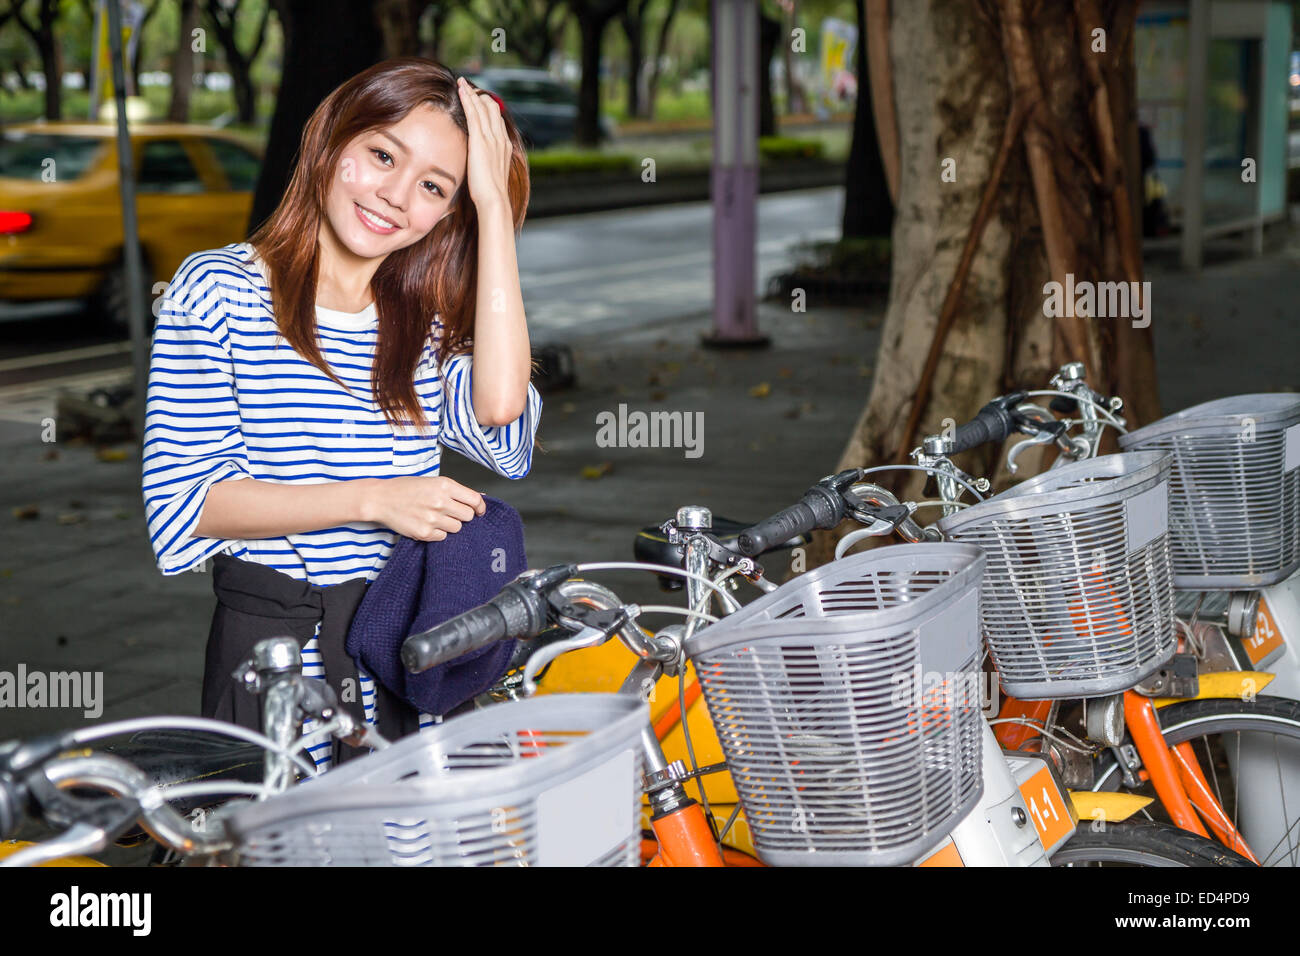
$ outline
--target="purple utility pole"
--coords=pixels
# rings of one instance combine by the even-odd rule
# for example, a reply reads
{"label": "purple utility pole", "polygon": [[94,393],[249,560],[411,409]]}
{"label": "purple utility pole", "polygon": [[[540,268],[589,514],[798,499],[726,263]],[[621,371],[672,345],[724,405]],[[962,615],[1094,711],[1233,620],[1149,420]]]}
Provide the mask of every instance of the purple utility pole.
{"label": "purple utility pole", "polygon": [[717,347],[760,347],[768,344],[768,338],[758,333],[755,292],[756,212],[758,189],[759,54],[759,6],[751,0],[712,0],[712,65],[713,159],[711,170],[711,198],[713,209],[713,245],[714,289],[712,330],[701,338],[703,345]]}

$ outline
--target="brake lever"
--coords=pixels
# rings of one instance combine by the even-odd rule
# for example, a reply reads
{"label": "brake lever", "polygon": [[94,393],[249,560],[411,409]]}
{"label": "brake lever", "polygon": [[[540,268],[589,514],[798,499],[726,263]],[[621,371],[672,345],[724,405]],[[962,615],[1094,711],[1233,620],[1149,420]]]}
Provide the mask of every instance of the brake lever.
{"label": "brake lever", "polygon": [[604,643],[612,637],[612,630],[607,633],[604,629],[581,624],[581,629],[571,638],[554,642],[539,649],[531,656],[525,665],[521,689],[522,697],[532,697],[537,690],[536,678],[541,671],[554,660],[563,654],[573,650],[595,647]]}
{"label": "brake lever", "polygon": [[1029,437],[1009,448],[1006,461],[1008,470],[1011,474],[1015,474],[1020,470],[1016,460],[1032,446],[1040,446],[1054,443],[1068,454],[1074,455],[1078,449],[1066,433],[1068,429],[1066,423],[1055,418],[1035,403],[1023,403],[1010,410],[1011,416],[1019,431]]}
{"label": "brake lever", "polygon": [[142,814],[142,805],[137,798],[122,796],[103,796],[95,798],[78,798],[59,788],[42,774],[34,774],[28,783],[30,795],[40,805],[42,818],[51,825],[68,827],[60,836],[17,852],[0,861],[0,867],[27,867],[69,856],[90,854],[106,849],[112,841],[130,828]]}
{"label": "brake lever", "polygon": [[912,511],[904,504],[886,505],[874,505],[849,488],[842,493],[846,506],[846,513],[860,523],[874,535],[892,534],[912,515]]}
{"label": "brake lever", "polygon": [[1008,470],[1012,475],[1018,472],[1017,458],[1032,446],[1041,446],[1056,443],[1056,436],[1048,433],[1043,433],[1030,436],[1008,448],[1007,463]]}

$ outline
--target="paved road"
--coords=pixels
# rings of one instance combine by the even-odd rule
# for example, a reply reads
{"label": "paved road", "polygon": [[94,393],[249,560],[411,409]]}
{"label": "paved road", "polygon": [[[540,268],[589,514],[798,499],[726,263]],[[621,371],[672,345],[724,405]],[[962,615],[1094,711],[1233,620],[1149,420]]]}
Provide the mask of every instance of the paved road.
{"label": "paved road", "polygon": [[[712,231],[710,206],[704,203],[692,203],[542,220],[525,225],[518,247],[522,284],[532,337],[537,344],[567,340],[573,333],[624,330],[689,312],[709,310],[712,296]],[[64,316],[0,325],[0,418],[26,422],[50,414],[58,387],[88,388],[129,379],[129,344],[88,330],[84,318]],[[790,264],[790,243],[800,239],[835,237],[842,212],[843,189],[829,188],[760,197],[756,288],[761,292],[768,277]]]}

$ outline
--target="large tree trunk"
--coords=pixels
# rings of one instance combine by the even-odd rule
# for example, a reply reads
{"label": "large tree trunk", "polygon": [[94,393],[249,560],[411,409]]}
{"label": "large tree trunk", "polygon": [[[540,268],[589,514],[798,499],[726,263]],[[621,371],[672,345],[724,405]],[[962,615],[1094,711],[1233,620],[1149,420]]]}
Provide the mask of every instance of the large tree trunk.
{"label": "large tree trunk", "polygon": [[275,209],[287,186],[304,127],[314,109],[336,86],[378,60],[381,53],[381,36],[370,5],[352,0],[274,0],[284,34],[284,68],[249,221],[249,235]]}
{"label": "large tree trunk", "polygon": [[[1046,317],[1044,285],[1071,272],[1078,281],[1133,281],[1135,226],[1130,195],[1119,186],[1132,182],[1132,78],[1131,37],[1135,0],[1113,3],[1112,20],[1098,24],[1118,43],[1098,65],[1107,102],[1102,105],[1095,74],[1091,83],[1073,7],[1082,6],[1085,21],[1094,11],[1088,0],[1027,20],[1020,0],[910,0],[891,4],[890,40],[900,151],[900,186],[894,229],[892,286],[869,398],[835,469],[905,462],[923,435],[941,432],[945,420],[966,421],[988,400],[1017,386],[1045,387],[1052,371],[1064,360],[1089,361],[1088,380],[1102,390],[1113,389],[1128,400],[1130,424],[1158,414],[1149,329],[1134,329],[1129,318]],[[973,473],[998,477],[999,448],[964,455],[958,463]],[[907,499],[921,499],[922,475],[902,471],[886,483]],[[808,566],[830,559],[833,536],[818,535]]]}

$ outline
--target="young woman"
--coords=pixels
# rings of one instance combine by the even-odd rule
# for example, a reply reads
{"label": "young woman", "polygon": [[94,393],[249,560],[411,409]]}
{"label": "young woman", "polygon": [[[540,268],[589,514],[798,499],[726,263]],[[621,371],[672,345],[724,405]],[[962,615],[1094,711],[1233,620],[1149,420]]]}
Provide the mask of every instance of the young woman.
{"label": "young woman", "polygon": [[[305,672],[331,681],[351,711],[391,735],[417,729],[412,709],[357,671],[341,647],[353,612],[401,535],[437,542],[485,512],[481,494],[438,473],[443,444],[511,479],[528,474],[542,403],[530,379],[530,352],[514,243],[528,204],[529,182],[522,140],[499,103],[431,60],[411,57],[380,62],[341,85],[319,105],[304,130],[296,169],[281,204],[248,242],[195,253],[182,262],[161,304],[153,342],[143,449],[143,492],[148,529],[159,569],[165,576],[203,567],[213,557],[217,605],[207,646],[202,714],[257,727],[257,700],[236,685],[231,673],[261,637],[292,634],[301,640]],[[323,744],[314,755],[319,765],[354,753]]]}

